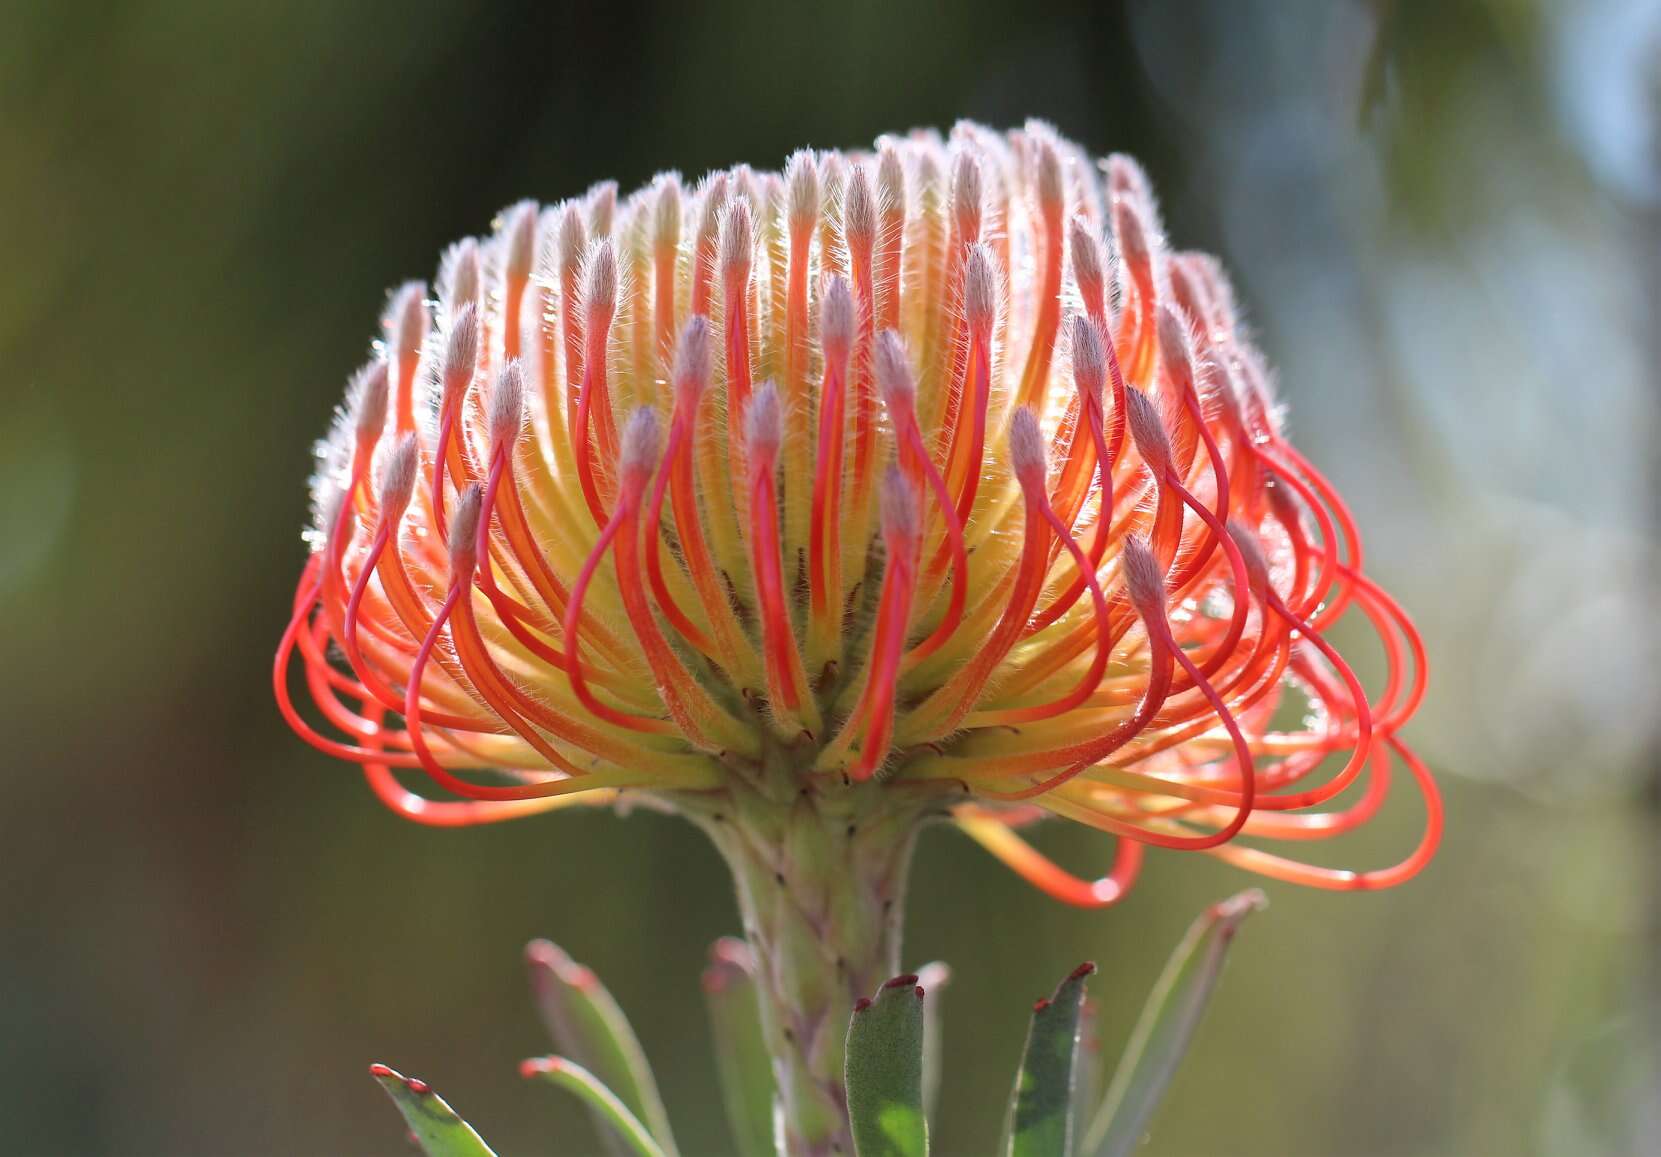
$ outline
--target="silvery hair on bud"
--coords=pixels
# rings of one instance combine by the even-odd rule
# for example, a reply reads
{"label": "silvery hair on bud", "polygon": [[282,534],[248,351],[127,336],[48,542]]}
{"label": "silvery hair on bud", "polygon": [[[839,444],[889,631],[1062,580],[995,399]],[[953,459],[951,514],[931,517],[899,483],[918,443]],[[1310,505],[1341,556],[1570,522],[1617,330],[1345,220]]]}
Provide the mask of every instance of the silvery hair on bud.
{"label": "silvery hair on bud", "polygon": [[478,483],[471,483],[461,492],[450,520],[447,545],[453,567],[460,560],[466,559],[470,566],[476,551],[476,537],[479,525],[482,499],[482,493]]}
{"label": "silvery hair on bud", "polygon": [[748,269],[752,259],[753,237],[751,209],[748,200],[742,197],[734,197],[730,201],[721,216],[719,237],[721,266],[723,270]]}
{"label": "silvery hair on bud", "polygon": [[511,279],[521,279],[529,275],[534,258],[537,217],[537,207],[534,201],[523,200],[505,209],[501,214],[504,252],[503,258],[506,274]]}
{"label": "silvery hair on bud", "polygon": [[917,494],[911,483],[897,466],[889,465],[885,470],[881,483],[879,502],[882,525],[889,532],[907,539],[916,538],[921,532],[922,524],[921,509]]}
{"label": "silvery hair on bud", "polygon": [[855,165],[847,186],[844,203],[844,233],[850,243],[863,247],[872,243],[876,230],[876,209],[869,177],[863,165]]}
{"label": "silvery hair on bud", "polygon": [[388,366],[385,362],[378,359],[367,364],[354,374],[348,386],[346,398],[347,411],[353,415],[358,438],[378,436],[384,427],[388,410],[389,384]]}
{"label": "silvery hair on bud", "polygon": [[1170,469],[1172,453],[1169,438],[1155,402],[1140,389],[1132,387],[1125,391],[1127,421],[1134,443],[1145,462],[1159,475]]}
{"label": "silvery hair on bud", "polygon": [[492,445],[512,440],[519,434],[524,418],[524,382],[522,362],[515,358],[507,361],[498,375],[487,402],[487,423]]}
{"label": "silvery hair on bud", "polygon": [[690,317],[683,328],[676,349],[672,377],[677,388],[690,388],[700,392],[709,384],[712,364],[711,341],[711,323],[707,317],[699,314]]}
{"label": "silvery hair on bud", "polygon": [[439,281],[445,288],[445,306],[447,311],[453,316],[461,307],[475,303],[479,295],[480,269],[478,246],[474,238],[466,238],[447,248],[440,264]]}
{"label": "silvery hair on bud", "polygon": [[987,246],[977,242],[970,249],[965,269],[964,296],[965,315],[971,330],[979,330],[995,322],[997,303],[997,272],[996,258]]}
{"label": "silvery hair on bud", "polygon": [[1073,316],[1069,329],[1071,357],[1075,382],[1080,391],[1099,400],[1107,373],[1107,359],[1105,341],[1100,328],[1087,314],[1079,313]]}
{"label": "silvery hair on bud", "polygon": [[618,281],[618,268],[614,250],[609,238],[603,238],[590,246],[586,259],[584,305],[590,315],[603,314],[608,317],[615,311]]}
{"label": "silvery hair on bud", "polygon": [[681,182],[678,172],[665,172],[656,178],[657,197],[654,214],[654,242],[659,245],[672,245],[679,236],[681,224]]}
{"label": "silvery hair on bud", "polygon": [[900,334],[892,329],[885,329],[877,336],[874,354],[874,375],[880,392],[891,410],[910,410],[915,398],[915,384],[904,341]]}
{"label": "silvery hair on bud", "polygon": [[455,313],[447,335],[443,371],[444,376],[447,382],[459,379],[464,382],[471,377],[477,362],[478,338],[478,324],[477,307],[470,299]]}
{"label": "silvery hair on bud", "polygon": [[1012,465],[1018,479],[1024,481],[1034,475],[1041,479],[1047,470],[1047,456],[1043,437],[1037,417],[1029,407],[1021,406],[1012,414],[1009,438],[1009,445]]}
{"label": "silvery hair on bud", "polygon": [[782,439],[782,415],[777,390],[773,382],[769,380],[761,384],[755,391],[750,401],[745,417],[746,442],[752,451],[758,455],[770,454],[778,448]]}
{"label": "silvery hair on bud", "polygon": [[1164,616],[1166,605],[1166,591],[1164,577],[1159,564],[1149,548],[1138,535],[1129,535],[1125,538],[1121,553],[1121,563],[1129,595],[1138,612],[1146,618]]}
{"label": "silvery hair on bud", "polygon": [[416,436],[412,431],[399,435],[382,457],[377,472],[377,498],[384,516],[401,514],[411,499],[419,466],[419,448]]}
{"label": "silvery hair on bud", "polygon": [[851,346],[854,327],[854,305],[847,281],[842,276],[835,276],[828,282],[821,307],[821,340],[827,356],[835,360],[846,359]]}
{"label": "silvery hair on bud", "polygon": [[962,232],[978,238],[982,214],[983,198],[981,169],[976,158],[969,150],[959,151],[954,167],[952,182],[952,195],[954,215]]}
{"label": "silvery hair on bud", "polygon": [[424,297],[425,285],[418,281],[409,281],[400,286],[392,296],[387,313],[391,351],[400,356],[414,355],[419,352],[425,329],[426,311]]}
{"label": "silvery hair on bud", "polygon": [[791,156],[786,167],[786,177],[788,188],[789,221],[797,228],[810,224],[817,216],[819,209],[819,187],[817,166],[813,153],[808,150],[801,150]]}
{"label": "silvery hair on bud", "polygon": [[655,409],[649,406],[640,406],[632,412],[622,434],[620,456],[620,472],[624,474],[650,474],[656,467],[660,454],[661,435],[659,418]]}

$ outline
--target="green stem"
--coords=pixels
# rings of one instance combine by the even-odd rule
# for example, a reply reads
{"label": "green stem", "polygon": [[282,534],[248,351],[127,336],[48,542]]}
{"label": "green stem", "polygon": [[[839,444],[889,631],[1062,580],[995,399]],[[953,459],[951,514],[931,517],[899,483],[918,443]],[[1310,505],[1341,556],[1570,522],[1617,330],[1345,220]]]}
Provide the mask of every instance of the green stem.
{"label": "green stem", "polygon": [[931,802],[875,783],[827,786],[808,777],[797,753],[775,748],[716,802],[705,796],[698,806],[683,808],[711,836],[733,873],[745,934],[757,955],[761,1024],[773,1059],[777,1113],[782,1125],[783,1152],[792,1157],[852,1154],[843,1081],[845,1037],[855,1000],[873,995],[884,981],[898,973],[904,887],[917,829],[935,809]]}

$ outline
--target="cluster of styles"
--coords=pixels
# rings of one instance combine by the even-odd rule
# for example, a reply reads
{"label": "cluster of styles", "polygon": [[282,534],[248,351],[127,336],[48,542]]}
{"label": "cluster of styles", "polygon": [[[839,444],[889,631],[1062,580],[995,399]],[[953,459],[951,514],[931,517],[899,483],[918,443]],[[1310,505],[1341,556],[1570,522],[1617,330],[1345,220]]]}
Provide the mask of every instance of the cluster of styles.
{"label": "cluster of styles", "polygon": [[[1441,808],[1426,769],[1398,736],[1424,691],[1423,648],[1399,606],[1363,574],[1361,539],[1335,488],[1287,440],[1266,367],[1242,330],[1229,284],[1211,257],[1168,249],[1147,177],[1123,155],[1096,161],[1040,123],[1006,134],[969,125],[880,139],[873,152],[797,152],[777,174],[737,166],[688,185],[671,173],[624,199],[610,183],[555,206],[512,205],[489,237],[452,246],[432,287],[413,282],[393,292],[376,345],[318,453],[310,550],[277,660],[275,690],[294,729],[323,751],[361,765],[378,799],[413,821],[461,826],[628,797],[709,818],[738,787],[781,774],[818,797],[847,791],[951,822],[1059,900],[1106,906],[1131,886],[1147,846],[1199,850],[1280,881],[1337,889],[1384,888],[1414,875],[1435,852]],[[1422,796],[1423,839],[1394,866],[1357,872],[1307,864],[1280,846],[1349,832],[1378,812],[1401,766]],[[1117,836],[1111,870],[1079,878],[1036,851],[1021,829],[1050,814]],[[1325,634],[1346,613],[1371,628],[1379,677],[1369,690]],[[295,708],[287,679],[295,655],[326,733]]]}

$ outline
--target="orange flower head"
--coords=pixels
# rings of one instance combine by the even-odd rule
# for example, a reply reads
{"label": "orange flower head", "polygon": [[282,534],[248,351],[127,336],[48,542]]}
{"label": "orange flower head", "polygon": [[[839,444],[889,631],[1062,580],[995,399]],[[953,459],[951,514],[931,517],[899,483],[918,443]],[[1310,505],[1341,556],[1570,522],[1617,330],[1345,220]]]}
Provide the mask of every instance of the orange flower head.
{"label": "orange flower head", "polygon": [[[1398,734],[1421,700],[1426,666],[1417,633],[1396,603],[1363,574],[1360,535],[1335,489],[1286,438],[1268,372],[1238,323],[1230,285],[1211,257],[1168,249],[1146,176],[1127,156],[1096,162],[1043,124],[1002,135],[971,124],[879,140],[875,153],[798,152],[779,174],[735,167],[687,187],[672,173],[620,201],[612,184],[547,209],[525,201],[503,212],[491,237],[452,246],[432,288],[410,283],[393,294],[373,353],[318,452],[310,551],[275,667],[276,696],[294,729],[322,750],[360,764],[379,799],[409,818],[439,826],[487,822],[636,792],[664,803],[717,795],[782,751],[804,790],[924,794],[1015,870],[1064,901],[1101,906],[1122,897],[1148,846],[1203,850],[1260,873],[1321,888],[1375,889],[1412,877],[1433,854],[1441,823],[1435,784]],[[1419,846],[1395,867],[1357,873],[1307,865],[1261,845],[1340,835],[1376,813],[1399,762],[1422,794],[1427,823]],[[1118,836],[1114,868],[1099,880],[1072,877],[1023,840],[1020,827],[1050,813]],[[1370,692],[1325,635],[1350,612],[1377,636],[1385,673]],[[330,735],[301,716],[287,687],[294,654]],[[398,776],[421,771],[450,799],[426,799]]]}

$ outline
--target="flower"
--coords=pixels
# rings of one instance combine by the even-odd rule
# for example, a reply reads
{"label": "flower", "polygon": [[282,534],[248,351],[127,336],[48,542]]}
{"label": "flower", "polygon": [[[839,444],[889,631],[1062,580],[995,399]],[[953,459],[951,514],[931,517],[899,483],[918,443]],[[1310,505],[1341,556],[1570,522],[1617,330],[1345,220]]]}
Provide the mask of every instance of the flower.
{"label": "flower", "polygon": [[[400,814],[435,825],[485,822],[638,792],[668,804],[714,794],[781,752],[804,788],[935,799],[965,831],[1034,883],[1069,903],[1107,905],[1125,894],[1147,846],[1200,850],[1280,880],[1343,890],[1388,886],[1414,875],[1433,854],[1441,824],[1435,784],[1398,734],[1424,693],[1424,651],[1405,613],[1362,572],[1361,539],[1338,493],[1287,439],[1266,368],[1240,326],[1229,284],[1213,258],[1168,249],[1146,176],[1124,155],[1097,163],[1043,124],[1002,135],[974,125],[880,140],[874,153],[797,152],[780,174],[735,167],[687,187],[672,173],[621,201],[609,183],[560,206],[513,205],[488,239],[461,241],[445,255],[434,290],[412,283],[393,293],[376,348],[319,448],[309,555],[275,667],[276,696],[293,727],[321,750],[361,764],[376,795]],[[1423,841],[1395,867],[1354,873],[1304,864],[1260,845],[1337,836],[1377,812],[1399,761],[1423,795]],[[1113,870],[1096,881],[1070,875],[1023,840],[1021,826],[1050,814],[1118,836]],[[1377,636],[1386,671],[1374,696],[1325,634],[1350,611]],[[289,697],[288,669],[297,651],[312,700],[338,739],[307,723]],[[427,800],[396,777],[423,770],[452,800]]]}

